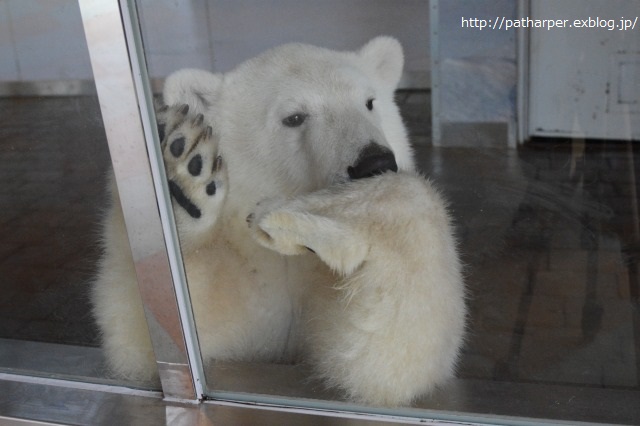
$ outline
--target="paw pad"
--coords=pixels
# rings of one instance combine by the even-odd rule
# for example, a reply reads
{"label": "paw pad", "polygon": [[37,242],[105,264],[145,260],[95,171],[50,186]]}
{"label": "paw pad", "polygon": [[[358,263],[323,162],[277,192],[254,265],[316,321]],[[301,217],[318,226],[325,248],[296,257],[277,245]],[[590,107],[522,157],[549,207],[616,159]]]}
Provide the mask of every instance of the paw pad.
{"label": "paw pad", "polygon": [[201,172],[202,168],[202,158],[200,154],[198,154],[191,158],[191,159],[188,164],[188,169],[189,173],[193,176],[199,176]]}
{"label": "paw pad", "polygon": [[185,147],[185,139],[184,137],[180,137],[173,141],[170,145],[170,151],[175,158],[179,157],[183,154]]}
{"label": "paw pad", "polygon": [[[189,108],[187,104],[168,107],[158,107],[157,111],[159,133],[162,137],[162,148],[168,180],[169,191],[176,211],[185,212],[191,220],[188,227],[179,229],[180,233],[187,232],[200,235],[208,230],[215,224],[226,195],[226,168],[221,155],[218,152],[218,141],[211,126],[207,125],[204,114],[189,113]],[[187,237],[181,233],[181,240]],[[180,220],[186,220],[183,215]]]}
{"label": "paw pad", "polygon": [[211,181],[206,187],[206,191],[207,195],[211,196],[215,195],[216,191],[216,185],[215,181]]}
{"label": "paw pad", "polygon": [[192,218],[197,219],[201,217],[201,212],[199,208],[194,204],[191,201],[185,194],[182,190],[179,185],[172,180],[169,180],[169,189],[171,194],[179,205],[189,214]]}
{"label": "paw pad", "polygon": [[162,141],[163,141],[165,137],[166,123],[162,123],[158,124],[158,132],[159,140]]}

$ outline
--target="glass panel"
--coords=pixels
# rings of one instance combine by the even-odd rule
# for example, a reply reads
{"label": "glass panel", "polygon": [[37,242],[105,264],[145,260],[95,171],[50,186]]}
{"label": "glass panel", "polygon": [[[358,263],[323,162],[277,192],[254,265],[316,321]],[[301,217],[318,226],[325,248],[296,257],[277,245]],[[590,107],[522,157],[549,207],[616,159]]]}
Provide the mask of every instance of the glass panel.
{"label": "glass panel", "polygon": [[[158,140],[152,100],[141,53],[142,49],[135,6],[130,2],[82,0],[80,6],[99,98],[113,162],[113,173],[118,190],[114,205],[121,201],[122,210],[112,207],[107,211],[102,239],[105,248],[100,262],[101,268],[93,290],[94,312],[103,336],[103,346],[110,370],[118,377],[153,382],[160,379],[165,398],[196,400],[203,394],[199,353],[181,261],[177,254],[178,244]],[[131,258],[126,249],[127,239],[130,244]]]}
{"label": "glass panel", "polygon": [[[639,40],[632,26],[638,2],[613,2],[602,12],[595,3],[569,17],[561,10],[538,8],[520,10],[510,1],[465,2],[373,1],[286,2],[219,1],[199,2],[139,2],[146,58],[158,98],[164,84],[165,119],[163,150],[211,397],[298,406],[477,421],[499,414],[550,420],[632,422],[638,419],[639,369],[638,269],[638,111],[633,90],[637,81]],[[467,286],[467,333],[455,379],[428,394],[415,390],[416,400],[402,408],[389,408],[381,398],[366,407],[344,394],[358,395],[345,380],[358,366],[346,368],[330,382],[318,378],[317,365],[338,359],[315,356],[342,344],[364,357],[368,352],[381,353],[369,338],[358,353],[344,337],[348,328],[380,330],[405,313],[392,307],[360,313],[328,337],[324,348],[306,328],[320,318],[336,323],[360,302],[364,290],[347,294],[342,311],[329,304],[310,312],[318,288],[340,293],[340,277],[327,278],[320,258],[339,271],[354,255],[343,247],[360,247],[362,235],[339,226],[339,244],[323,247],[333,227],[312,239],[297,240],[309,228],[292,230],[293,245],[251,231],[278,202],[254,203],[278,195],[298,198],[281,217],[294,221],[296,209],[311,209],[305,194],[337,183],[323,176],[323,170],[345,163],[336,176],[352,167],[351,179],[359,178],[360,157],[347,149],[371,123],[383,130],[365,140],[395,138],[378,116],[359,122],[345,105],[357,84],[343,86],[337,95],[330,88],[361,71],[339,58],[321,64],[326,81],[314,88],[304,79],[320,80],[313,66],[326,52],[300,57],[294,49],[238,69],[238,65],[269,48],[294,40],[333,49],[356,51],[381,32],[396,37],[404,47],[404,71],[394,95],[411,140],[417,169],[431,179],[449,203]],[[426,324],[442,317],[435,315],[397,327],[412,338],[392,349],[369,374],[374,379],[398,364],[398,376],[413,364],[398,359],[431,331]],[[624,25],[616,33],[604,28],[556,28],[557,39],[545,39],[533,26],[517,33],[513,23],[538,19],[589,22],[589,14]],[[384,288],[378,307],[394,297],[403,307],[420,298],[420,285],[397,295]],[[418,252],[427,259],[439,248],[417,239],[417,251],[380,270],[380,277]],[[361,109],[376,112],[385,94],[370,95],[363,87]],[[412,319],[452,300],[431,297],[413,312]],[[537,125],[551,106],[565,113],[562,132],[553,120]],[[342,125],[341,143],[324,152],[314,144],[330,144]],[[480,29],[477,25],[490,22],[509,22],[512,28]],[[401,199],[407,210],[432,195]],[[227,75],[194,72],[168,76],[189,66]],[[398,168],[406,168],[399,143],[393,146]],[[359,223],[371,220],[379,206],[360,212]],[[594,128],[588,122],[606,111],[605,125]],[[380,312],[380,322],[361,323],[370,312]],[[271,230],[278,233],[292,224],[275,221]],[[572,89],[572,96],[550,84],[555,80]],[[296,160],[305,165],[295,172],[286,168]],[[593,48],[588,35],[604,48],[598,54]],[[394,276],[386,281],[392,289],[399,285]],[[570,53],[584,60],[562,61]],[[389,52],[375,43],[377,55]],[[342,210],[357,213],[359,204]],[[324,209],[323,218],[329,220],[331,208]]]}
{"label": "glass panel", "polygon": [[[0,49],[3,58],[0,70],[0,156],[2,180],[0,219],[0,272],[3,294],[0,311],[0,369],[5,372],[26,372],[30,374],[156,387],[156,384],[114,379],[106,366],[100,346],[100,333],[92,315],[91,288],[99,269],[99,261],[102,255],[101,228],[110,200],[109,190],[110,158],[90,63],[78,4],[72,0],[50,2],[8,0],[0,3]],[[120,252],[124,259],[131,259],[126,241]]]}

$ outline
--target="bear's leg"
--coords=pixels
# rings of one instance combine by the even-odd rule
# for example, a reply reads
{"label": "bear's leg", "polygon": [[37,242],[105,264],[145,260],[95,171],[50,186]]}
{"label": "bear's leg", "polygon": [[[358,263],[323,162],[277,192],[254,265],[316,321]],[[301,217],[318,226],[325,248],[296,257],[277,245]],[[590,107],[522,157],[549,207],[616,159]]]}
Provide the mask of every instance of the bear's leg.
{"label": "bear's leg", "polygon": [[364,179],[289,200],[260,203],[250,224],[255,240],[283,254],[296,254],[308,247],[342,276],[333,282],[316,283],[307,295],[305,311],[305,355],[319,376],[332,386],[342,389],[351,399],[368,404],[393,406],[407,404],[443,383],[452,376],[463,338],[465,317],[464,286],[453,233],[443,200],[429,182],[417,175],[388,173],[379,177]]}
{"label": "bear's leg", "polygon": [[98,279],[93,289],[94,316],[101,330],[102,347],[111,373],[118,377],[130,380],[151,380],[157,377],[156,363],[141,301],[132,265],[129,271],[120,264],[120,271],[107,273]]}
{"label": "bear's leg", "polygon": [[356,230],[329,217],[317,215],[313,211],[320,200],[308,196],[294,200],[267,200],[259,203],[255,211],[246,219],[254,237],[261,245],[286,255],[292,255],[305,253],[309,251],[316,253],[335,272],[342,275],[347,275],[353,272],[363,261],[369,249],[366,239],[362,238]]}
{"label": "bear's leg", "polygon": [[157,112],[159,134],[162,139],[162,150],[180,238],[184,250],[188,250],[210,239],[210,232],[214,227],[219,217],[227,192],[227,177],[225,165],[218,150],[218,140],[211,126],[206,125],[203,114],[190,114],[188,105],[160,107]]}
{"label": "bear's leg", "polygon": [[134,264],[132,258],[119,199],[115,186],[115,180],[111,176],[110,185],[112,200],[111,205],[103,223],[102,237],[103,255],[100,260],[98,274],[92,286],[91,297],[94,317],[100,329],[103,350],[110,372],[122,378],[133,380],[148,380],[157,376],[156,364],[137,282]]}

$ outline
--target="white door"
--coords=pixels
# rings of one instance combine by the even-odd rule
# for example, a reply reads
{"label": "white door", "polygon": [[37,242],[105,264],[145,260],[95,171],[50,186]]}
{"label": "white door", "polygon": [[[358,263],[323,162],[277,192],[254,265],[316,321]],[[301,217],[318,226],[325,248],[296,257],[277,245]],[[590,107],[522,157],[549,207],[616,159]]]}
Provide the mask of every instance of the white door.
{"label": "white door", "polygon": [[[640,0],[583,0],[575,1],[535,0],[531,2],[530,16],[532,20],[552,19],[565,28],[530,28],[526,30],[530,38],[529,55],[529,101],[528,128],[529,136],[548,136],[593,138],[629,140],[640,140],[640,18]],[[536,25],[536,21],[530,21],[529,26]]]}

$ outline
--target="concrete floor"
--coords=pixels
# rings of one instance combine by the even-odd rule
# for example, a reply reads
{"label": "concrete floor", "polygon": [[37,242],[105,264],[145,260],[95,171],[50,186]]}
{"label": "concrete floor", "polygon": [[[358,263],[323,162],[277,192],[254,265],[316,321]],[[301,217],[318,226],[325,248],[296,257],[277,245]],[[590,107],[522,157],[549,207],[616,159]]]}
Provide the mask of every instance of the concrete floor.
{"label": "concrete floor", "polygon": [[[638,389],[640,382],[640,348],[638,190],[640,171],[640,145],[595,141],[539,140],[516,149],[487,148],[481,139],[487,132],[465,130],[465,148],[434,148],[430,145],[429,96],[424,92],[403,92],[397,96],[414,142],[420,168],[436,182],[450,200],[466,270],[471,314],[468,340],[459,372],[461,377],[505,381],[566,384]],[[97,101],[94,97],[0,99],[0,273],[0,346],[19,340],[97,347],[97,330],[91,319],[87,293],[98,256],[97,227],[106,198],[103,188],[109,158]],[[479,148],[471,147],[477,134]]]}

